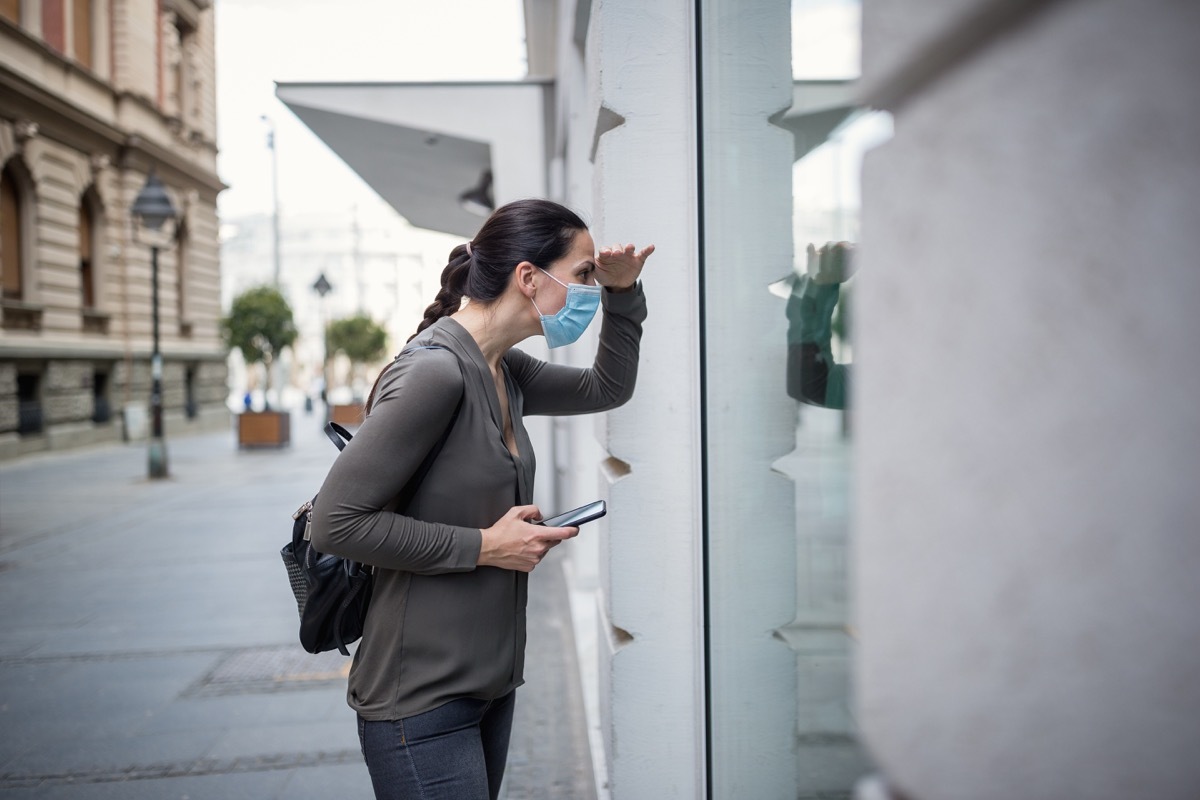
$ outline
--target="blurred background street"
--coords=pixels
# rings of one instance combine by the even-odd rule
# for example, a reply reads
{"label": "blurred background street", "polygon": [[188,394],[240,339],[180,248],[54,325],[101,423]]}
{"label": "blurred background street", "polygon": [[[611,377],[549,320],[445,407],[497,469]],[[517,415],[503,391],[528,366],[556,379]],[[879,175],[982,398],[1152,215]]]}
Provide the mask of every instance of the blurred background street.
{"label": "blurred background street", "polygon": [[[336,653],[308,656],[298,645],[296,611],[278,551],[290,534],[290,512],[317,489],[337,451],[320,433],[320,412],[293,415],[291,448],[279,450],[238,450],[232,431],[178,438],[169,441],[170,479],[146,479],[146,445],[115,445],[15,459],[0,465],[0,603],[6,623],[0,631],[0,798],[368,798],[373,795],[344,693],[349,660]],[[505,794],[507,798],[591,798],[594,792],[567,597],[559,559],[546,561],[532,578],[527,686],[520,691]]]}

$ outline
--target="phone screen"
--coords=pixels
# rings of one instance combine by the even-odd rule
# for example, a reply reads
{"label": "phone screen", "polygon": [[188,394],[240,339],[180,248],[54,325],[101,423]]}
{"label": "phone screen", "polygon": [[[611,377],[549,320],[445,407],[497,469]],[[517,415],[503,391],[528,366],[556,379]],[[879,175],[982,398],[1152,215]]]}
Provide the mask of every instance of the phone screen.
{"label": "phone screen", "polygon": [[537,523],[548,527],[567,527],[578,526],[606,515],[606,506],[605,501],[599,500],[544,520]]}

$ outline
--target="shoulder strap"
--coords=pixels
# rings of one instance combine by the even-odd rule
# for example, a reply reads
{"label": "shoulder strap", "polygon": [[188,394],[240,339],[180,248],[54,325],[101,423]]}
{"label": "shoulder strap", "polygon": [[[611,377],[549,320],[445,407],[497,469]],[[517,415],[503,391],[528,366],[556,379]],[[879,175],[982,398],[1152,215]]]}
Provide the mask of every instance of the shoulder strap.
{"label": "shoulder strap", "polygon": [[327,422],[324,428],[325,433],[340,451],[344,449],[346,445],[353,437],[349,431],[338,423],[331,422]]}
{"label": "shoulder strap", "polygon": [[[398,498],[397,510],[406,509],[444,446],[457,420],[465,398],[465,388],[461,395],[449,422],[441,437],[425,457],[418,469],[402,490]],[[353,436],[349,431],[338,423],[328,422],[323,429],[325,433],[341,452]],[[437,345],[430,345],[411,349],[450,349]]]}

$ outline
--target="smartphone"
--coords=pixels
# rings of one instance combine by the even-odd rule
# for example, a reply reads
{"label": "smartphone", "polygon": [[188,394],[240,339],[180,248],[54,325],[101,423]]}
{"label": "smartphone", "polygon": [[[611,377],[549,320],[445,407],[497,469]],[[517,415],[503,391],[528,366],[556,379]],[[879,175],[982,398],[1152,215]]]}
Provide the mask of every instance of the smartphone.
{"label": "smartphone", "polygon": [[602,499],[547,519],[534,523],[550,527],[576,527],[590,521],[600,518],[606,514],[606,503]]}

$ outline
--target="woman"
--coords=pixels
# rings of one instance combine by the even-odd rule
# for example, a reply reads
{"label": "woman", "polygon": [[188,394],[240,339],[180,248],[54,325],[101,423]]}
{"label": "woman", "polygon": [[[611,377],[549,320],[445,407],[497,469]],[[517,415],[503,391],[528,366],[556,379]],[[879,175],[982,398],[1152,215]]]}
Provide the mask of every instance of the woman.
{"label": "woman", "polygon": [[[593,240],[578,215],[551,201],[523,200],[499,208],[471,241],[452,249],[441,287],[412,340],[376,382],[365,423],[337,460],[320,492],[312,526],[315,548],[376,566],[371,606],[349,676],[348,703],[357,711],[360,739],[377,798],[496,798],[503,777],[516,689],[522,683],[527,577],[552,546],[579,533],[577,528],[548,528],[530,523],[542,515],[532,503],[535,459],[522,419],[526,414],[575,414],[609,410],[627,401],[633,392],[645,302],[637,280],[653,245],[637,252],[632,245],[595,251]],[[599,349],[593,368],[583,369],[543,362],[511,348],[526,337],[542,333],[551,348],[571,343],[583,332],[601,301],[604,309]],[[444,434],[443,445],[406,508],[396,509],[397,497]]]}

